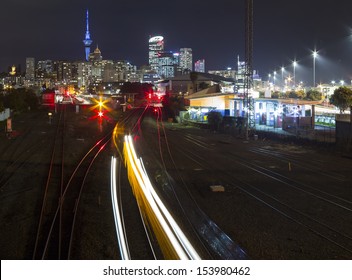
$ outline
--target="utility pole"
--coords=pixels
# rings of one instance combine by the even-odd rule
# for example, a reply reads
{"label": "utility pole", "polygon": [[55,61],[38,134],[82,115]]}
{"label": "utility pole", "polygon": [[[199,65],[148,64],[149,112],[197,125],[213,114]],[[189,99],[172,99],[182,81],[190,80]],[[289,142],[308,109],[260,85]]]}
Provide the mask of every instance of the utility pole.
{"label": "utility pole", "polygon": [[251,98],[250,94],[250,89],[253,88],[253,0],[245,0],[245,7],[246,5],[245,14],[245,72],[244,95],[244,107],[247,111],[246,112],[246,139],[248,139],[250,133],[255,131],[255,126],[254,103],[252,96]]}

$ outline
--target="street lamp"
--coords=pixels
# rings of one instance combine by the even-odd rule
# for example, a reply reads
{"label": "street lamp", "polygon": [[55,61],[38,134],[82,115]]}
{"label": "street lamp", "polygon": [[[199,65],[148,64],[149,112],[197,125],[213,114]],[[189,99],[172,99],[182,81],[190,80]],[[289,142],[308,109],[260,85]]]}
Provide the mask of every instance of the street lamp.
{"label": "street lamp", "polygon": [[274,73],[272,74],[274,74],[273,79],[274,91],[275,89],[275,84],[276,76],[277,72],[275,70]]}
{"label": "street lamp", "polygon": [[316,76],[315,69],[315,65],[317,54],[318,54],[316,50],[313,52],[313,86],[314,88],[316,83],[315,76]]}
{"label": "street lamp", "polygon": [[296,78],[295,71],[296,73],[295,69],[296,71],[297,62],[295,59],[293,62],[293,72],[294,70],[293,77],[293,83],[294,89],[296,86]]}
{"label": "street lamp", "polygon": [[285,68],[283,67],[281,67],[281,71],[282,85],[284,88],[284,72]]}
{"label": "street lamp", "polygon": [[48,112],[49,122],[50,125],[52,122],[52,113],[50,112]]}

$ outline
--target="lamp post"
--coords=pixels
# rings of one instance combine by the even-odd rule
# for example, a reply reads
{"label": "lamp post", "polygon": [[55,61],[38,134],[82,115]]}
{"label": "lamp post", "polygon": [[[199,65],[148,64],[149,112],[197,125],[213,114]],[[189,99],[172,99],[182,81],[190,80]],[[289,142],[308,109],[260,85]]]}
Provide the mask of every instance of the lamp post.
{"label": "lamp post", "polygon": [[297,64],[296,60],[294,61],[293,62],[293,85],[295,89],[296,85],[296,74],[295,76],[296,72],[296,70],[295,72]]}
{"label": "lamp post", "polygon": [[315,87],[316,83],[316,77],[315,66],[317,54],[317,53],[316,49],[313,53],[313,87]]}
{"label": "lamp post", "polygon": [[284,67],[281,67],[281,71],[282,85],[283,89],[284,87],[284,69],[285,71]]}

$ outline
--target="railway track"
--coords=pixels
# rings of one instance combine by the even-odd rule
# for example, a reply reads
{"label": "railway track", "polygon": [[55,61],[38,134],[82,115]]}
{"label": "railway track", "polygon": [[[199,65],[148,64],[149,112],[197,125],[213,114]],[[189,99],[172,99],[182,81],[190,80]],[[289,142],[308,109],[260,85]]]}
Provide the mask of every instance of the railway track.
{"label": "railway track", "polygon": [[[114,145],[117,153],[111,162],[115,162],[114,173],[116,174],[115,178],[112,182],[111,196],[113,197],[113,209],[114,213],[117,238],[119,242],[119,246],[121,259],[135,259],[142,255],[144,259],[158,259],[162,258],[162,254],[154,233],[150,229],[145,211],[141,207],[136,199],[136,195],[132,190],[128,178],[131,174],[128,175],[126,163],[126,158],[124,154],[125,138],[126,135],[133,134],[136,140],[141,136],[141,125],[147,108],[143,107],[127,112],[124,117],[117,124],[114,130],[113,137]],[[142,231],[136,234],[136,227]],[[136,203],[131,203],[131,199],[136,200]],[[130,245],[128,240],[133,240]]]}
{"label": "railway track", "polygon": [[[114,228],[111,222],[112,217],[108,175],[109,169],[106,163],[112,154],[119,156],[119,152],[111,150],[112,122],[108,119],[97,126],[97,120],[94,112],[88,108],[78,114],[69,105],[61,105],[49,124],[46,118],[37,117],[23,121],[23,128],[28,127],[28,131],[22,128],[18,138],[9,140],[0,164],[1,187],[0,194],[2,200],[1,209],[4,229],[2,233],[3,247],[2,258],[37,259],[93,259],[97,258],[120,259],[118,245],[114,235]],[[148,226],[144,224],[140,211],[132,201],[133,197],[121,164],[117,168],[118,184],[116,193],[120,205],[123,205],[123,210],[126,232],[132,241],[131,259],[155,259],[157,254],[150,249],[154,237],[144,235]],[[134,129],[136,135],[140,134],[139,125],[142,108],[126,112],[121,122],[125,126],[120,128],[128,134]],[[47,117],[47,112],[41,112],[42,116]],[[118,115],[114,113],[114,118]]]}
{"label": "railway track", "polygon": [[[169,144],[167,132],[161,120],[162,116],[160,108],[158,112],[154,112],[152,119],[149,115],[142,128],[143,134],[148,132],[148,136],[140,141],[140,148],[148,162],[154,162],[146,167],[146,168],[156,186],[158,192],[168,206],[168,208],[178,220],[184,230],[192,241],[192,243],[197,249],[202,258],[207,259],[243,259],[247,258],[245,252],[222,231],[197,205],[196,201],[189,190],[190,187],[187,182],[183,181],[179,174],[171,153],[172,148],[168,146]],[[176,177],[182,181],[183,188],[177,185],[172,177],[168,173],[168,168],[170,164],[176,171]],[[148,140],[146,145],[144,140]]]}
{"label": "railway track", "polygon": [[111,133],[109,133],[101,139],[87,152],[76,166],[66,166],[65,156],[66,128],[66,106],[62,104],[56,131],[56,136],[52,148],[51,158],[48,169],[48,174],[42,200],[42,205],[39,217],[35,242],[33,252],[33,259],[69,259],[73,243],[73,236],[75,228],[76,215],[82,193],[84,189],[86,179],[95,160],[111,139]]}
{"label": "railway track", "polygon": [[[45,146],[45,140],[41,138],[40,142],[33,143],[30,139],[38,134],[38,129],[35,125],[31,125],[21,129],[21,137],[14,139],[10,140],[12,145],[6,146],[6,150],[1,151],[0,178],[0,190],[6,186],[13,176],[15,176],[17,171],[25,167],[28,162],[33,156],[37,152]],[[42,113],[38,113],[33,116],[30,116],[28,120],[33,119]],[[32,161],[31,164],[41,164]]]}
{"label": "railway track", "polygon": [[[238,190],[269,208],[277,214],[294,223],[305,230],[322,239],[327,244],[338,247],[341,251],[343,256],[352,256],[352,233],[349,222],[352,218],[352,201],[329,192],[296,178],[292,178],[271,169],[263,167],[269,164],[265,159],[267,153],[263,153],[263,158],[252,160],[236,154],[235,149],[227,150],[225,161],[222,155],[219,145],[202,137],[189,135],[185,135],[185,140],[190,144],[176,149],[175,154],[181,154],[196,166],[198,170],[207,170],[212,173],[218,169],[219,162],[228,167],[219,174],[221,183],[229,190]],[[338,174],[325,173],[317,169],[316,165],[311,165],[302,164],[302,168],[309,172],[323,174],[330,178],[338,179],[342,185],[346,179]],[[285,157],[281,154],[273,152],[268,154],[268,157],[275,161],[295,161],[295,166],[299,164],[300,158]],[[250,152],[259,151],[255,148],[250,148]],[[243,176],[243,174],[256,174],[252,176]],[[172,146],[178,146],[174,142]]]}

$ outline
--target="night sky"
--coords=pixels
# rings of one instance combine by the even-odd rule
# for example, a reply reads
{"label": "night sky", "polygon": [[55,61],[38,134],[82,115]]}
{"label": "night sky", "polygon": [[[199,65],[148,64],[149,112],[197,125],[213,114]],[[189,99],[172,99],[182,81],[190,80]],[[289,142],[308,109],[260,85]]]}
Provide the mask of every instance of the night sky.
{"label": "night sky", "polygon": [[[0,71],[7,71],[7,66],[21,64],[24,71],[26,57],[34,57],[38,60],[50,59],[55,60],[83,60],[84,56],[85,10],[89,8],[91,37],[93,41],[92,50],[98,45],[104,59],[127,60],[137,66],[147,64],[149,35],[161,35],[165,37],[165,50],[177,51],[182,47],[192,47],[194,60],[204,58],[206,62],[206,70],[217,70],[235,66],[238,54],[243,60],[244,52],[244,0],[189,0],[169,1],[153,0],[143,1],[101,0],[97,1],[85,0],[3,0],[1,4],[1,12]],[[311,84],[312,76],[313,60],[311,52],[315,48],[320,52],[316,62],[316,82],[338,81],[343,79],[350,84],[352,77],[352,0],[298,0],[292,1],[276,0],[254,1],[254,69],[258,70],[261,77],[266,80],[269,74],[276,70],[281,77],[281,66],[285,66],[287,71],[292,71],[292,60],[297,59],[296,77]]]}

